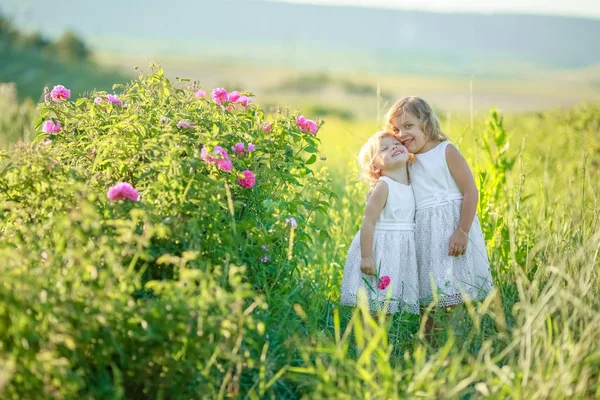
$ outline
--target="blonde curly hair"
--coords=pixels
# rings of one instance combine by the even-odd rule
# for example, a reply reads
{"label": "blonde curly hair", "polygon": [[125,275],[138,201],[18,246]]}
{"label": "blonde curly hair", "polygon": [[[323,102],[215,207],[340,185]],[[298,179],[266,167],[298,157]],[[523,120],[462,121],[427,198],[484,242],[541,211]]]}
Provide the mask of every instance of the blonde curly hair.
{"label": "blonde curly hair", "polygon": [[[381,175],[379,168],[375,165],[375,161],[381,150],[381,140],[386,137],[390,137],[399,140],[399,136],[390,131],[382,130],[372,135],[362,147],[359,153],[358,159],[358,163],[360,170],[360,176],[362,180],[368,183],[371,188],[376,184]],[[409,156],[408,165],[414,161],[414,155],[410,152]]]}
{"label": "blonde curly hair", "polygon": [[447,135],[441,131],[439,120],[430,105],[422,98],[412,96],[414,97],[406,97],[399,100],[394,104],[393,104],[384,117],[384,130],[391,132],[395,132],[395,128],[392,123],[392,119],[396,118],[406,113],[410,113],[416,116],[420,121],[420,126],[422,130],[428,138],[439,141],[446,141],[449,139]]}

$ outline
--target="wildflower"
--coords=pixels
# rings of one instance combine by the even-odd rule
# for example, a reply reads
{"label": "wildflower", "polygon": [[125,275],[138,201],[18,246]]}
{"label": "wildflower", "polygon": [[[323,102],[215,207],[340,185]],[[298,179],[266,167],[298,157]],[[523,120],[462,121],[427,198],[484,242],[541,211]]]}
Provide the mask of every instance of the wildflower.
{"label": "wildflower", "polygon": [[43,123],[42,127],[42,131],[46,133],[49,133],[54,135],[59,132],[60,132],[61,128],[61,125],[59,121],[55,122],[52,120],[47,120]]}
{"label": "wildflower", "polygon": [[107,193],[107,197],[111,200],[115,201],[117,200],[128,199],[135,202],[139,200],[139,194],[137,190],[133,188],[131,184],[126,182],[120,182],[110,188]]}
{"label": "wildflower", "polygon": [[56,102],[59,102],[64,101],[70,98],[71,96],[71,92],[68,88],[67,90],[63,85],[56,85],[50,93],[51,98]]}
{"label": "wildflower", "polygon": [[256,181],[256,177],[255,174],[248,170],[244,170],[242,173],[244,176],[244,178],[238,178],[238,182],[242,187],[246,188],[250,188],[254,186]]}
{"label": "wildflower", "polygon": [[381,277],[377,286],[380,290],[384,290],[387,288],[391,281],[391,279],[390,277],[386,275]]}

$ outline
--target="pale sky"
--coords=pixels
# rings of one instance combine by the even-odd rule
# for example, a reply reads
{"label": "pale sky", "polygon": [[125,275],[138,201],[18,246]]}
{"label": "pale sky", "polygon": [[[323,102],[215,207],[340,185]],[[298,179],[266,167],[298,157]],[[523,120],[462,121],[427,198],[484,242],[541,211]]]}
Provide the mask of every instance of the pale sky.
{"label": "pale sky", "polygon": [[481,0],[269,0],[279,2],[325,4],[332,5],[350,5],[370,7],[396,8],[428,11],[451,12],[475,12],[490,13],[494,12],[509,13],[516,13],[578,16],[600,18],[600,0]]}

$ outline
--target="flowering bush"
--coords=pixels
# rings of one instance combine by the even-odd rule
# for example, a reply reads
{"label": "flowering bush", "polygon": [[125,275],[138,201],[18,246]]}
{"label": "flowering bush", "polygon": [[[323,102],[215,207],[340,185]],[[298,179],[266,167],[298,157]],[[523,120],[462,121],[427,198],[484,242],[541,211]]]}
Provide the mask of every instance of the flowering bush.
{"label": "flowering bush", "polygon": [[[267,307],[263,293],[271,293],[284,280],[297,280],[296,268],[313,239],[308,232],[314,221],[310,216],[327,210],[330,193],[323,179],[314,175],[309,167],[317,160],[319,138],[295,124],[296,116],[280,112],[267,119],[261,107],[248,101],[248,95],[215,88],[210,99],[195,86],[176,87],[158,70],[124,86],[115,85],[116,94],[101,92],[70,101],[67,88],[54,89],[35,123],[39,133],[31,147],[20,148],[0,174],[1,227],[4,235],[0,243],[2,286],[0,293],[0,317],[11,330],[0,329],[0,363],[6,363],[8,398],[57,397],[153,397],[182,398],[217,397],[222,386],[235,398],[247,376],[258,377],[267,327],[253,319]],[[53,133],[46,121],[60,127],[60,134]]]}

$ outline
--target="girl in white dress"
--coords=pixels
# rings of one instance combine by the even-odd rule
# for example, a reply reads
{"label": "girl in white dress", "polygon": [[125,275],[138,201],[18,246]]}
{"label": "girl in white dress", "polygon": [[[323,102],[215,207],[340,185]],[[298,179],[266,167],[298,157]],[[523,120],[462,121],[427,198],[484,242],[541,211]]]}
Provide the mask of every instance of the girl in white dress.
{"label": "girl in white dress", "polygon": [[418,275],[414,235],[414,221],[415,205],[414,196],[408,180],[408,168],[409,152],[392,133],[382,131],[373,135],[361,149],[359,159],[363,177],[370,183],[372,189],[368,197],[361,229],[355,236],[350,246],[345,265],[341,293],[341,304],[356,306],[359,290],[364,290],[369,302],[371,310],[376,311],[383,309],[389,314],[404,311],[419,314],[419,296]]}
{"label": "girl in white dress", "polygon": [[[416,203],[415,236],[419,274],[420,300],[425,306],[437,298],[439,306],[450,307],[463,302],[465,293],[471,301],[483,299],[492,288],[492,279],[482,231],[476,214],[478,193],[471,170],[461,154],[440,129],[439,122],[432,109],[426,101],[417,97],[409,97],[400,100],[393,105],[386,116],[387,127],[399,136],[402,143],[415,157],[415,161],[410,167],[410,175]],[[433,327],[429,318],[426,333]]]}

